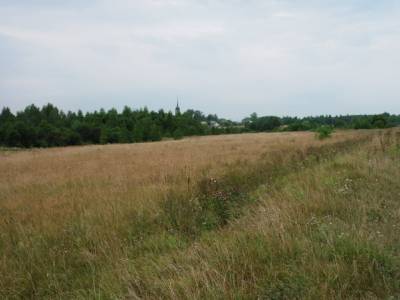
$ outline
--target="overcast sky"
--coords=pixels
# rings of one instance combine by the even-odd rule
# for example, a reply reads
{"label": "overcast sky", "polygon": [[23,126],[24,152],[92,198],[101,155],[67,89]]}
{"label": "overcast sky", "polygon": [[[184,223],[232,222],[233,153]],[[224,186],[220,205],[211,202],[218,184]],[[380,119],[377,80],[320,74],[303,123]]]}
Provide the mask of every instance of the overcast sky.
{"label": "overcast sky", "polygon": [[41,106],[49,101],[65,110],[90,110],[115,107],[120,110],[126,105],[136,108],[146,106],[151,109],[173,109],[178,95],[183,109],[192,108],[234,119],[240,119],[255,111],[260,115],[299,115],[400,112],[400,0],[282,0],[278,1],[266,0],[152,0],[0,0],[0,107],[8,106],[13,110],[19,110],[32,103]]}

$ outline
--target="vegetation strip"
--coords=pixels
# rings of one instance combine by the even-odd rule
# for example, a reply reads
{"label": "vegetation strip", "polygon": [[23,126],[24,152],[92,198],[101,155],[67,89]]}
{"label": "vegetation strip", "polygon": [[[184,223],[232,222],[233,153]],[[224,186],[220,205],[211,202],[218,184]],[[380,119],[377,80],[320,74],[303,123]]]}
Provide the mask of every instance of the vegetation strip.
{"label": "vegetation strip", "polygon": [[358,138],[358,140],[346,141],[314,147],[308,147],[302,151],[296,150],[290,150],[284,153],[277,152],[268,157],[254,163],[240,162],[230,167],[228,171],[219,178],[205,178],[200,181],[195,188],[179,193],[173,191],[168,194],[162,206],[163,211],[171,230],[175,231],[187,237],[193,237],[197,235],[203,230],[208,230],[218,228],[226,224],[230,220],[240,215],[241,207],[254,200],[249,194],[263,184],[271,185],[275,181],[291,172],[294,172],[300,168],[308,167],[325,159],[331,158],[335,155],[359,147],[372,137],[367,136]]}

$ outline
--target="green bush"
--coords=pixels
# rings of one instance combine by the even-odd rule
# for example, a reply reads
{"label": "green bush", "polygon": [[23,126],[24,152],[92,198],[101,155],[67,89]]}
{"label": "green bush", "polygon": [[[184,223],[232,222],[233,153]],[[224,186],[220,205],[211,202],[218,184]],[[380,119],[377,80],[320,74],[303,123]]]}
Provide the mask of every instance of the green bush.
{"label": "green bush", "polygon": [[322,125],[315,130],[317,138],[321,140],[331,137],[332,131],[333,133],[333,128],[331,126],[323,125]]}

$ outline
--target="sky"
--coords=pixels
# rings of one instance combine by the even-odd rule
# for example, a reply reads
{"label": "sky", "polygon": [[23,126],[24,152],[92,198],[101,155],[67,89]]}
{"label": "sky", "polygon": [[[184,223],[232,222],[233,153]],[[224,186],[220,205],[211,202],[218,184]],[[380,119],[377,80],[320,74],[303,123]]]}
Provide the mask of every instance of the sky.
{"label": "sky", "polygon": [[30,0],[0,0],[0,107],[7,106],[16,111],[32,103],[41,106],[49,102],[64,110],[83,111],[128,107],[173,110],[178,96],[181,109],[197,109],[207,113],[216,113],[221,117],[239,120],[257,111],[258,115],[299,116],[329,114],[400,113],[400,1],[396,0],[210,0]]}

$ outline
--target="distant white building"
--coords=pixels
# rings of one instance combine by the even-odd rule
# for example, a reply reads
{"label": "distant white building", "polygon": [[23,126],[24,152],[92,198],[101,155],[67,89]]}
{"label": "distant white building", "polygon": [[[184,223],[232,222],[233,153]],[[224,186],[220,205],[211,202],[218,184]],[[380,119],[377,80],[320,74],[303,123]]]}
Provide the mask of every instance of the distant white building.
{"label": "distant white building", "polygon": [[218,128],[222,126],[217,122],[215,121],[210,121],[210,127],[214,128]]}
{"label": "distant white building", "polygon": [[201,125],[210,127],[211,128],[220,128],[221,126],[218,122],[214,121],[208,121],[210,122],[205,121],[201,121]]}

